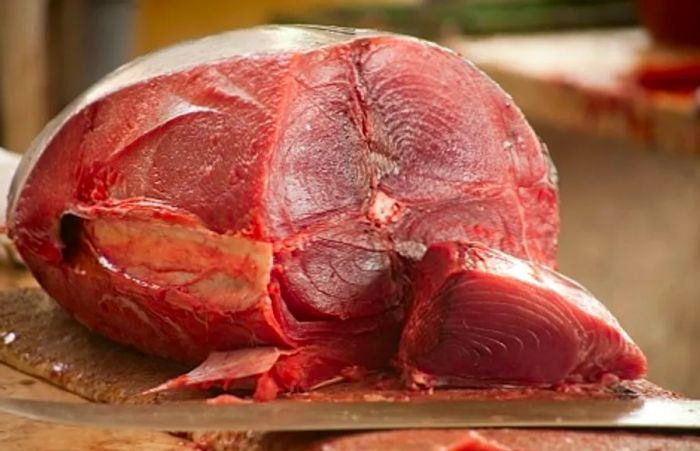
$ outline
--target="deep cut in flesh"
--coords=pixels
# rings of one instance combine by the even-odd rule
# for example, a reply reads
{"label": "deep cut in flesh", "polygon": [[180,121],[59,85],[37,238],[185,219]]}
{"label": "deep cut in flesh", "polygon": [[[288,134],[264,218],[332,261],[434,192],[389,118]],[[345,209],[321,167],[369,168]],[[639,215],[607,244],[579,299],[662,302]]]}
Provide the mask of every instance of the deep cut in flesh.
{"label": "deep cut in flesh", "polygon": [[153,354],[192,363],[206,362],[194,373],[170,383],[167,387],[225,382],[233,386],[256,386],[258,398],[269,399],[279,391],[307,390],[360,369],[386,368],[396,355],[407,305],[412,301],[414,266],[430,245],[441,241],[476,242],[547,267],[554,267],[559,223],[555,174],[546,151],[508,95],[469,63],[446,49],[412,38],[375,32],[317,27],[263,27],[224,34],[166,49],[133,62],[105,78],[67,108],[35,141],[14,178],[8,213],[9,231],[20,253],[46,291],[88,327],[111,338]]}
{"label": "deep cut in flesh", "polygon": [[409,380],[419,385],[435,386],[551,385],[569,382],[596,382],[610,374],[613,378],[634,379],[646,373],[645,357],[605,307],[580,285],[542,265],[524,261],[476,243],[457,243],[451,242],[432,245],[416,269],[415,299],[402,335],[399,360]]}

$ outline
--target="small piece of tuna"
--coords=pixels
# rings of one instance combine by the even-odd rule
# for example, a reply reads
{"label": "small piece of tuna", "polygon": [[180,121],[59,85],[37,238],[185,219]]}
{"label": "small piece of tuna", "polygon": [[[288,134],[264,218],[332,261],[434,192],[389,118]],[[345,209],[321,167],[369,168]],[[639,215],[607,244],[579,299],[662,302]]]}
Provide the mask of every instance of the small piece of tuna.
{"label": "small piece of tuna", "polygon": [[645,357],[606,308],[591,294],[577,283],[541,265],[521,260],[480,244],[451,242],[432,245],[416,269],[416,284],[414,302],[401,339],[399,361],[409,379],[417,385],[439,386],[547,385],[571,382],[596,382],[608,379],[632,379],[642,377],[647,369]]}

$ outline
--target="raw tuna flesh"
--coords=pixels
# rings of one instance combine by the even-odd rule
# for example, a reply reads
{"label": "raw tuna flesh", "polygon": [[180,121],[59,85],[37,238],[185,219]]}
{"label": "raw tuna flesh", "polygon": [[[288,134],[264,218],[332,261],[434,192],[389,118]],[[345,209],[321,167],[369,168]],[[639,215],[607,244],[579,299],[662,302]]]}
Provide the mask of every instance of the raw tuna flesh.
{"label": "raw tuna flesh", "polygon": [[602,380],[607,373],[615,378],[637,378],[646,371],[646,360],[641,352],[606,308],[580,285],[542,265],[526,262],[477,243],[452,243],[434,243],[416,268],[415,295],[414,302],[402,335],[399,358],[409,380],[419,385],[488,386],[508,384],[527,385],[549,385],[564,382],[588,382]]}
{"label": "raw tuna flesh", "polygon": [[510,98],[500,88],[458,55],[428,42],[392,34],[320,27],[263,27],[223,34],[159,51],[115,71],[64,110],[36,139],[14,178],[7,223],[17,248],[43,288],[85,325],[113,339],[153,354],[192,363],[207,362],[197,371],[166,386],[199,385],[222,380],[233,386],[256,386],[259,398],[271,398],[280,390],[304,390],[365,369],[385,368],[396,354],[407,305],[411,302],[413,267],[431,244],[443,241],[474,241],[547,267],[554,267],[559,223],[555,174],[545,149]]}

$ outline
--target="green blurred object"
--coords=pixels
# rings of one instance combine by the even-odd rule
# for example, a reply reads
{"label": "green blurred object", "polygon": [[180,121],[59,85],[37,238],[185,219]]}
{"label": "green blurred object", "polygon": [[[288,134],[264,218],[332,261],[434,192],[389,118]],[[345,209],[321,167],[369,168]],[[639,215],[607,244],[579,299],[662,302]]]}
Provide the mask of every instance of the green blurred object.
{"label": "green blurred object", "polygon": [[329,23],[339,25],[366,28],[380,28],[429,38],[437,36],[446,28],[466,34],[485,34],[507,32],[525,32],[577,28],[595,28],[633,25],[638,23],[633,0],[436,0],[414,5],[391,4],[370,6],[352,6],[328,9],[312,15],[293,17],[276,17],[277,21],[285,23]]}
{"label": "green blurred object", "polygon": [[426,14],[426,10],[433,8],[424,4],[416,6],[389,4],[387,5],[355,6],[335,7],[304,15],[288,15],[273,17],[271,22],[286,24],[311,23],[328,24],[360,28],[383,29],[416,36],[429,37],[435,34],[439,28],[439,20],[430,14]]}

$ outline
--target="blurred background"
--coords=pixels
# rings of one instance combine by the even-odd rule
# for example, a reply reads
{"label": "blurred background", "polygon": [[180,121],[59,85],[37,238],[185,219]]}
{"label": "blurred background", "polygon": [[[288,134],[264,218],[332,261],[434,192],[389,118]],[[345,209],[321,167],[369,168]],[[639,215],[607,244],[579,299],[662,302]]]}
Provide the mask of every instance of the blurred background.
{"label": "blurred background", "polygon": [[[97,79],[132,58],[185,39],[263,23],[317,23],[388,29],[439,41],[470,58],[512,94],[550,150],[559,171],[562,211],[560,270],[583,283],[609,307],[650,358],[649,379],[667,388],[700,397],[700,240],[700,0],[394,0],[197,0],[0,0],[0,144],[21,153],[51,117]],[[20,270],[1,269],[0,288],[34,283]]]}

